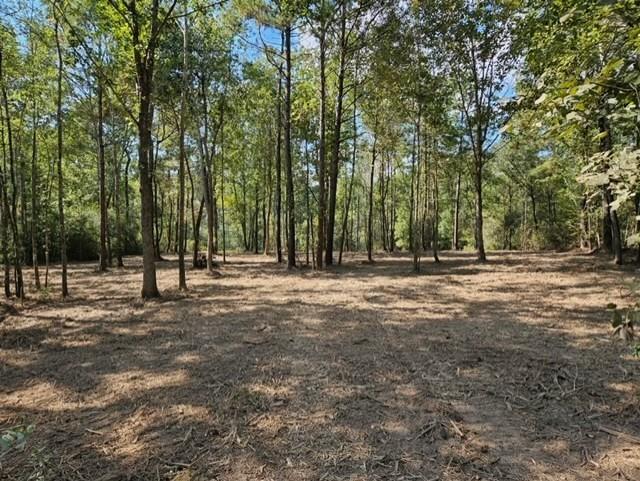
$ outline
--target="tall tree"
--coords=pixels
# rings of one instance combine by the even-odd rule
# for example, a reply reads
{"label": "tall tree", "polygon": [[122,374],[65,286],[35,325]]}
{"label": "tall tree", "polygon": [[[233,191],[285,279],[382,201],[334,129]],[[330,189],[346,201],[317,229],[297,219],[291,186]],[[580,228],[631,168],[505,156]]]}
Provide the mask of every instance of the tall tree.
{"label": "tall tree", "polygon": [[57,108],[56,114],[57,134],[57,165],[59,232],[60,257],[61,265],[61,289],[63,298],[68,297],[67,262],[66,233],[64,203],[63,151],[63,121],[62,98],[62,81],[64,68],[60,26],[57,13],[54,14],[56,51],[58,60],[57,69],[57,94],[56,98]]}

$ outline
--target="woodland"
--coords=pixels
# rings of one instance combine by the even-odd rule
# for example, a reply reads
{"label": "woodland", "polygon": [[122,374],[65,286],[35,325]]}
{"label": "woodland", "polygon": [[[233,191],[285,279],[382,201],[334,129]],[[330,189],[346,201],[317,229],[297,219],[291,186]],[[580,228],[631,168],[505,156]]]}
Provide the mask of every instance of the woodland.
{"label": "woodland", "polygon": [[640,2],[631,0],[4,0],[0,1],[0,257],[4,298],[0,302],[0,480],[571,480],[640,479],[640,349],[635,330],[640,313]]}

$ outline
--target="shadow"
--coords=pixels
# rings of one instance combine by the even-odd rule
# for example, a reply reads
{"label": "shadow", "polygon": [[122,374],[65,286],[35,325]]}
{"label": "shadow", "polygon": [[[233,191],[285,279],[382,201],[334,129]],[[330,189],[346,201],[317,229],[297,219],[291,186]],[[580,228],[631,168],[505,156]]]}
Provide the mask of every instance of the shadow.
{"label": "shadow", "polygon": [[640,447],[611,431],[640,436],[639,365],[625,346],[610,338],[603,306],[613,297],[624,303],[623,285],[636,277],[632,271],[612,269],[603,259],[566,254],[492,253],[489,264],[476,264],[471,253],[442,253],[442,263],[423,262],[423,274],[411,275],[411,258],[399,255],[383,256],[375,264],[362,264],[361,256],[347,255],[345,264],[319,273],[303,269],[290,272],[262,256],[231,257],[217,280],[200,271],[188,272],[189,292],[179,294],[174,260],[159,263],[158,276],[163,299],[144,302],[136,298],[140,274],[136,267],[97,275],[91,265],[72,265],[72,299],[31,302],[0,325],[0,430],[25,423],[37,426],[25,450],[0,457],[0,479],[19,480],[42,472],[42,479],[87,480],[356,480],[433,480],[640,479]]}

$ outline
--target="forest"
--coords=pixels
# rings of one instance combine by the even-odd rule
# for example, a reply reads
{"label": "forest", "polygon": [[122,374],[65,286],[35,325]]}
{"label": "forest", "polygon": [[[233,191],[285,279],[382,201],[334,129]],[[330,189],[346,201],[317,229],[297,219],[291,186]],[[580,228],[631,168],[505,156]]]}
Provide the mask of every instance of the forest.
{"label": "forest", "polygon": [[439,480],[640,480],[640,348],[634,328],[640,314],[640,2],[630,0],[5,0],[0,3],[0,251],[4,297],[0,302],[0,480]]}

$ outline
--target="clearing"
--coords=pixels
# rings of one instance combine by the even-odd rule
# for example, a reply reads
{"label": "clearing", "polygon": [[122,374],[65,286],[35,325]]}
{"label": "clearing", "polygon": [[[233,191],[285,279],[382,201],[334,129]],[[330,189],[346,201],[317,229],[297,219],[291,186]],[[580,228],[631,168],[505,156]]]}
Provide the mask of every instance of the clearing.
{"label": "clearing", "polygon": [[189,293],[178,293],[176,262],[159,263],[161,301],[139,301],[140,259],[129,258],[125,269],[98,275],[93,264],[70,265],[71,299],[32,299],[0,323],[0,430],[27,423],[37,426],[24,451],[0,458],[1,480],[276,480],[640,480],[640,363],[622,342],[611,337],[606,303],[630,303],[626,286],[636,277],[632,266],[619,270],[600,257],[543,253],[491,253],[489,264],[477,265],[469,253],[443,253],[440,266],[425,258],[421,275],[412,274],[409,257],[387,256],[368,266],[360,257],[348,257],[345,265],[320,273],[302,269],[291,273],[262,256],[231,256],[219,279],[198,271],[188,271]]}

